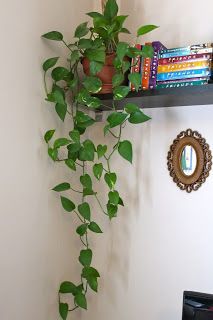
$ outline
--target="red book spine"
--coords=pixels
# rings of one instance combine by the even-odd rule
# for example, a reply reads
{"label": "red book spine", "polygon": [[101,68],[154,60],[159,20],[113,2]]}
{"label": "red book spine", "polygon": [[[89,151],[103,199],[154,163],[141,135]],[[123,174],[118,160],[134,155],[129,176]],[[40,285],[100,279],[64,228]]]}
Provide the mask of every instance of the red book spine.
{"label": "red book spine", "polygon": [[[136,56],[138,57],[132,59],[132,62],[131,73],[140,73],[140,68],[141,60],[140,56]],[[135,86],[131,83],[130,82],[130,87],[131,91],[135,91]],[[140,44],[136,44],[135,47],[136,48],[140,50],[141,50],[141,46]]]}
{"label": "red book spine", "polygon": [[[144,61],[142,75],[142,90],[148,90],[149,88],[149,83],[151,64],[151,58],[144,58]],[[152,45],[152,43],[145,43],[145,45],[153,46]]]}
{"label": "red book spine", "polygon": [[205,54],[194,54],[182,56],[173,57],[167,58],[163,58],[159,59],[159,65],[165,65],[173,63],[178,63],[193,60],[197,60],[197,59],[201,60],[205,60],[212,59],[212,55],[211,53],[207,53]]}

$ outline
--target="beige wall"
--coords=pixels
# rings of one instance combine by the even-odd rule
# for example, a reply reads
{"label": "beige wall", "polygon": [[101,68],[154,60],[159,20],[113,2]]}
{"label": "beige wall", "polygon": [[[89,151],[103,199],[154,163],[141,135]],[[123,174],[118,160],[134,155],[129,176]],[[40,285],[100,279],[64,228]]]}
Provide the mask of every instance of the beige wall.
{"label": "beige wall", "polygon": [[78,255],[78,242],[76,238],[72,238],[72,222],[70,217],[64,215],[57,197],[48,190],[69,174],[69,170],[57,169],[47,157],[46,148],[42,136],[48,128],[61,128],[61,122],[57,120],[51,106],[43,101],[44,93],[42,82],[41,62],[48,57],[55,56],[61,53],[56,43],[49,44],[40,39],[40,35],[48,31],[56,29],[61,30],[65,35],[67,39],[72,36],[75,27],[83,17],[83,13],[92,10],[92,1],[80,0],[76,1],[66,0],[61,1],[51,0],[9,0],[1,2],[0,18],[1,40],[1,48],[0,52],[1,70],[0,84],[1,106],[0,128],[2,144],[0,161],[1,173],[0,191],[1,196],[0,207],[0,318],[6,320],[37,320],[58,319],[57,291],[59,282],[74,275],[74,269],[73,256]]}

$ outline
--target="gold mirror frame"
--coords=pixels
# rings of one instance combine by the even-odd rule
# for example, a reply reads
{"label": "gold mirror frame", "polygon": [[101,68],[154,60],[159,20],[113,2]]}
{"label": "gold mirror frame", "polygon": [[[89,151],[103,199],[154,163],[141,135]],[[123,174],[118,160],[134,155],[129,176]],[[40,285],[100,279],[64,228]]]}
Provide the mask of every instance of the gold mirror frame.
{"label": "gold mirror frame", "polygon": [[[168,153],[167,160],[168,160],[167,164],[170,175],[173,179],[173,180],[181,190],[185,190],[189,193],[194,190],[194,191],[198,190],[205,181],[208,176],[211,169],[212,163],[212,157],[211,152],[208,145],[203,137],[197,131],[193,131],[190,129],[185,130],[187,131],[182,131],[173,142]],[[188,176],[184,173],[181,167],[181,157],[183,150],[186,145],[189,145],[193,147],[196,153],[197,161],[196,167],[192,175]]]}

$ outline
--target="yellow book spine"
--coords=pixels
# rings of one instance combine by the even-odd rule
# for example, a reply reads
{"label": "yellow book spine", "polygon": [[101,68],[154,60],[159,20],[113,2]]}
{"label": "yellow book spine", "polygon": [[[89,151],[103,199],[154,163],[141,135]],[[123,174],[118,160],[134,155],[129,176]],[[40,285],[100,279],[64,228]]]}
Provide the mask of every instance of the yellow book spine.
{"label": "yellow book spine", "polygon": [[179,63],[164,65],[159,65],[158,68],[158,73],[162,73],[176,71],[180,71],[194,69],[201,69],[207,67],[211,67],[210,60],[202,60],[200,61],[195,61]]}

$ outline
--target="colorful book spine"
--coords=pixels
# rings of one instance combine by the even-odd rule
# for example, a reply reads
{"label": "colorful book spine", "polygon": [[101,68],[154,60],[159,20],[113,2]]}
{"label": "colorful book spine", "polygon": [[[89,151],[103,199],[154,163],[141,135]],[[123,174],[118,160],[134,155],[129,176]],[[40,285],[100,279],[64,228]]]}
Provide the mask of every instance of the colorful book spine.
{"label": "colorful book spine", "polygon": [[199,61],[194,61],[178,63],[166,65],[159,65],[158,68],[158,73],[169,72],[174,71],[178,71],[194,69],[200,69],[208,67],[210,67],[210,61],[208,60],[203,60]]}
{"label": "colorful book spine", "polygon": [[[142,90],[148,90],[149,88],[150,69],[151,65],[151,58],[144,58],[143,64],[142,77]],[[145,43],[146,47],[147,45],[152,46],[152,43]]]}
{"label": "colorful book spine", "polygon": [[157,89],[172,88],[178,88],[182,87],[197,86],[204,85],[208,84],[208,80],[204,79],[205,80],[189,81],[185,81],[179,82],[179,81],[171,83],[167,82],[168,83],[157,84]]}
{"label": "colorful book spine", "polygon": [[209,78],[210,77],[197,77],[195,78],[188,78],[187,80],[185,79],[175,80],[159,81],[158,80],[158,84],[163,84],[174,83],[178,82],[179,83],[187,81],[191,82],[196,81],[207,80],[208,82]]}
{"label": "colorful book spine", "polygon": [[159,65],[166,65],[172,63],[179,63],[185,61],[189,61],[198,60],[208,60],[212,59],[212,54],[210,53],[208,54],[197,54],[189,55],[174,57],[159,59]]}
{"label": "colorful book spine", "polygon": [[150,89],[154,89],[156,86],[157,77],[158,59],[158,55],[160,50],[166,49],[164,45],[160,42],[159,41],[155,41],[151,43],[154,50],[154,55],[152,59],[151,58],[150,72],[149,87]]}
{"label": "colorful book spine", "polygon": [[[132,62],[131,73],[140,73],[141,67],[140,68],[141,61],[140,56],[138,56],[134,58],[133,57]],[[129,83],[131,91],[135,91],[136,89],[134,85],[130,82],[130,85]],[[141,50],[141,46],[140,44],[136,44],[135,47],[136,48],[140,50]]]}
{"label": "colorful book spine", "polygon": [[202,68],[204,69],[191,70],[181,71],[162,73],[158,73],[157,78],[158,81],[163,81],[175,79],[177,80],[180,79],[184,79],[198,77],[206,77],[211,75],[211,71],[210,68]]}
{"label": "colorful book spine", "polygon": [[159,56],[160,59],[165,58],[175,57],[195,54],[206,54],[211,53],[213,52],[213,48],[208,48],[193,50],[188,50],[187,48],[185,49],[184,49],[180,51],[171,52],[167,53],[160,53]]}

